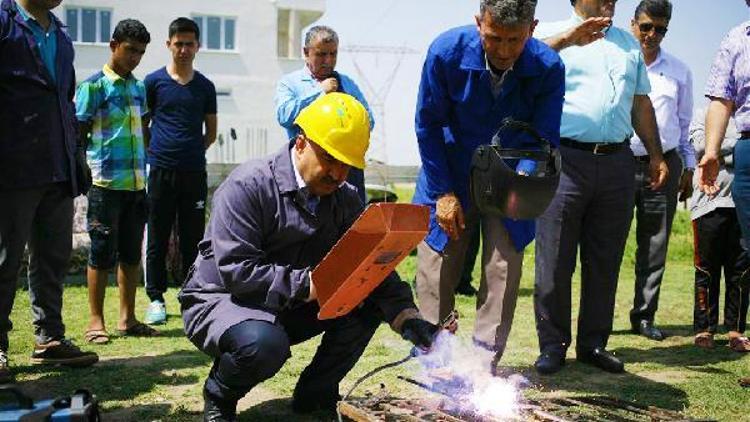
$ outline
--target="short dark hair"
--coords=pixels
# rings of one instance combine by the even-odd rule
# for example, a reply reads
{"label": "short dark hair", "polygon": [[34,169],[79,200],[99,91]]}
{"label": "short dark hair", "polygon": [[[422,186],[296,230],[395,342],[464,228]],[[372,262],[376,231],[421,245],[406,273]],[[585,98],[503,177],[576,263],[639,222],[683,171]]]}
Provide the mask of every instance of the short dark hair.
{"label": "short dark hair", "polygon": [[169,26],[168,35],[170,39],[177,33],[190,32],[195,34],[196,40],[200,40],[200,30],[197,24],[191,19],[184,17],[179,17],[171,22]]}
{"label": "short dark hair", "polygon": [[305,36],[304,43],[304,48],[309,48],[313,42],[318,41],[318,40],[324,43],[328,43],[332,42],[338,44],[339,40],[338,35],[335,30],[327,26],[322,25],[318,25],[310,28],[307,32]]}
{"label": "short dark hair", "polygon": [[112,39],[117,42],[133,41],[145,44],[149,43],[151,39],[150,35],[146,28],[140,21],[133,19],[126,19],[118,22],[112,34]]}
{"label": "short dark hair", "polygon": [[575,6],[576,0],[570,0],[572,6]]}
{"label": "short dark hair", "polygon": [[634,18],[636,21],[641,14],[645,14],[652,18],[662,18],[668,21],[671,19],[672,11],[672,3],[668,0],[642,0],[635,9]]}
{"label": "short dark hair", "polygon": [[502,25],[519,25],[532,23],[534,19],[537,0],[481,0],[480,5],[480,16],[484,16],[485,13],[489,13],[494,23]]}

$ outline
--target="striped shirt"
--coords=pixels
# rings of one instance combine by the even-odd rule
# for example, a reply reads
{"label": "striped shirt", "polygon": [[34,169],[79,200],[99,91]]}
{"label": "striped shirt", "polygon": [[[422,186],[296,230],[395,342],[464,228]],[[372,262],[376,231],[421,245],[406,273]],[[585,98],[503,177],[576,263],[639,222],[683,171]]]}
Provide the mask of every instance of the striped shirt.
{"label": "striped shirt", "polygon": [[145,85],[131,74],[123,79],[109,67],[105,65],[102,70],[81,83],[77,89],[75,98],[76,106],[76,116],[78,121],[92,124],[91,135],[87,152],[87,159],[92,171],[93,184],[106,189],[134,191],[145,189],[145,161],[144,134],[141,120],[148,112]]}
{"label": "striped shirt", "polygon": [[711,68],[704,94],[709,97],[731,100],[735,106],[734,118],[738,132],[750,131],[750,22],[746,22],[731,30],[722,42],[717,55]]}

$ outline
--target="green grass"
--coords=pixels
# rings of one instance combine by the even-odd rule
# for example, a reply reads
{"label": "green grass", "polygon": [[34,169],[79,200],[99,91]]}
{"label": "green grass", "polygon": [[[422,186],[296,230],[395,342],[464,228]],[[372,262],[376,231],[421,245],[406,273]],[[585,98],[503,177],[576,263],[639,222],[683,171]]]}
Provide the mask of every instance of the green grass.
{"label": "green grass", "polygon": [[[634,245],[629,240],[622,268],[615,313],[615,325],[609,348],[626,361],[627,374],[613,376],[577,363],[570,352],[567,367],[557,375],[541,378],[530,368],[538,352],[533,313],[533,247],[527,251],[520,295],[508,348],[501,364],[528,377],[534,386],[526,394],[533,396],[548,394],[603,394],[685,412],[687,416],[731,421],[750,420],[750,390],[740,388],[736,378],[750,375],[750,358],[731,351],[720,340],[720,346],[709,352],[692,346],[693,275],[691,230],[687,213],[681,210],[677,216],[656,323],[672,335],[664,342],[654,342],[628,334],[628,311],[632,302]],[[11,362],[23,389],[39,398],[65,394],[81,387],[89,388],[100,397],[108,420],[145,420],[200,421],[201,389],[211,361],[184,338],[175,300],[176,290],[170,289],[168,296],[169,323],[163,327],[164,337],[151,339],[116,338],[106,346],[83,346],[98,351],[103,361],[88,369],[44,368],[29,366],[33,340],[28,295],[22,290],[18,291],[12,317],[15,327],[11,334]],[[289,399],[299,373],[309,361],[318,343],[316,339],[293,348],[293,356],[277,375],[251,392],[240,405],[240,421],[304,420],[289,412]],[[342,391],[372,368],[407,355],[410,346],[384,325],[379,330],[359,363],[344,381]],[[86,287],[74,283],[66,289],[64,315],[68,333],[78,344],[83,344],[82,336],[88,316]],[[394,395],[409,396],[424,394],[396,379],[396,375],[416,368],[413,362],[404,367],[386,371],[361,385],[356,394],[375,389],[383,382]],[[474,314],[474,300],[458,296],[457,307],[462,315],[460,336],[470,337]],[[106,300],[108,328],[113,330],[117,314],[117,288],[109,287]],[[412,281],[415,273],[415,256],[410,256],[398,268],[404,280]],[[138,291],[138,316],[143,315],[147,302],[144,292]],[[574,278],[574,331],[577,308],[578,275]],[[408,188],[397,187],[401,201],[408,201],[411,195]]]}

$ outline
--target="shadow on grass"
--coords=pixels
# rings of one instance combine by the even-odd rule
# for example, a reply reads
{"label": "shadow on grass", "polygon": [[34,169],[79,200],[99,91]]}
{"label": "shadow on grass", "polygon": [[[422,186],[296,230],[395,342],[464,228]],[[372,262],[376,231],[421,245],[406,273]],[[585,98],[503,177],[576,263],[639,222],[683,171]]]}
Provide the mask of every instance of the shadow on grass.
{"label": "shadow on grass", "polygon": [[730,361],[738,360],[743,358],[743,354],[735,352],[726,347],[717,346],[715,349],[702,349],[691,344],[674,345],[648,348],[648,349],[625,347],[612,350],[627,363],[652,363],[691,370],[698,372],[710,373],[713,369],[706,367],[709,365]]}
{"label": "shadow on grass", "polygon": [[558,373],[551,376],[540,376],[530,369],[523,372],[544,392],[550,391],[589,395],[601,395],[642,404],[652,405],[666,409],[678,411],[683,411],[688,404],[687,394],[682,390],[665,383],[657,382],[631,373],[617,374],[610,374],[588,365],[582,364],[574,360],[568,359],[565,368]]}
{"label": "shadow on grass", "polygon": [[[179,370],[196,368],[196,372],[209,366],[209,357],[197,350],[179,350],[166,354],[160,355],[105,359],[88,368],[47,367],[26,365],[13,367],[18,379],[29,377],[35,379],[19,382],[21,389],[35,399],[55,397],[72,393],[76,388],[86,388],[97,396],[101,404],[105,405],[107,414],[111,411],[122,420],[152,420],[170,417],[171,403],[159,403],[142,406],[126,403],[134,400],[138,400],[139,396],[158,390],[157,386],[189,391],[195,388],[199,391],[203,376],[198,374],[184,374]],[[108,406],[106,402],[126,402],[123,406],[119,403]]]}
{"label": "shadow on grass", "polygon": [[[692,325],[669,325],[655,324],[656,328],[658,328],[664,332],[667,337],[684,336],[692,336],[694,333]],[[611,335],[637,335],[632,332],[630,328],[623,328],[621,329],[613,330]]]}
{"label": "shadow on grass", "polygon": [[[325,421],[336,421],[336,415],[323,412],[315,412],[308,415],[302,415],[292,412],[291,407],[291,398],[284,398],[282,399],[272,399],[258,404],[241,412],[238,416],[238,421],[243,422],[257,421],[272,422],[280,422],[297,421],[302,422]],[[247,395],[253,395],[252,390]]]}

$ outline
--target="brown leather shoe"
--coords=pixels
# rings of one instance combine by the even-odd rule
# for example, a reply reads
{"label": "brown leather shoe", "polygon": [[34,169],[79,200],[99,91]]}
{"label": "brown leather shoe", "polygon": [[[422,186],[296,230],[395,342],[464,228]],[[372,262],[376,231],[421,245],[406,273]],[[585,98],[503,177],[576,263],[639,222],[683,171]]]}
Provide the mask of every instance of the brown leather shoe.
{"label": "brown leather shoe", "polygon": [[734,351],[742,353],[746,352],[750,352],[750,338],[743,336],[736,337],[730,338],[728,346]]}
{"label": "brown leather shoe", "polygon": [[715,345],[713,334],[709,332],[702,332],[695,335],[694,339],[694,343],[696,347],[707,349],[714,349]]}
{"label": "brown leather shoe", "polygon": [[84,367],[92,365],[98,361],[98,355],[93,352],[84,352],[68,339],[54,340],[44,344],[36,344],[31,357],[31,363],[37,365],[62,365],[74,367]]}

